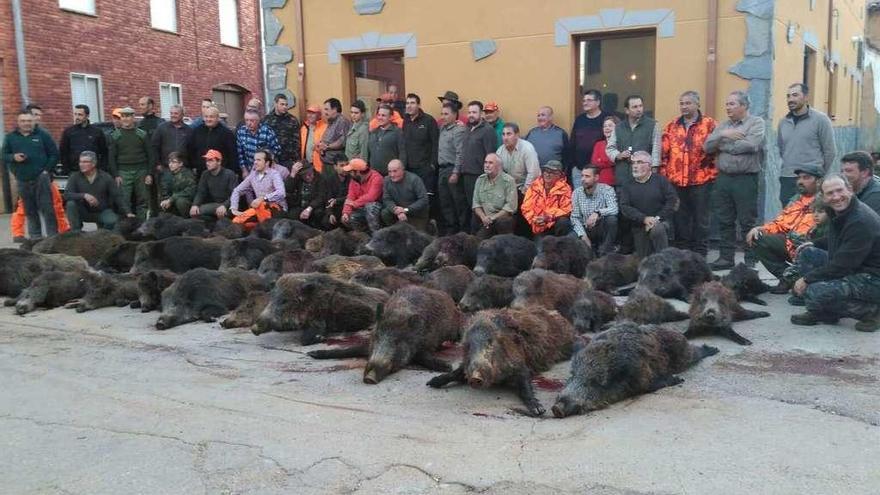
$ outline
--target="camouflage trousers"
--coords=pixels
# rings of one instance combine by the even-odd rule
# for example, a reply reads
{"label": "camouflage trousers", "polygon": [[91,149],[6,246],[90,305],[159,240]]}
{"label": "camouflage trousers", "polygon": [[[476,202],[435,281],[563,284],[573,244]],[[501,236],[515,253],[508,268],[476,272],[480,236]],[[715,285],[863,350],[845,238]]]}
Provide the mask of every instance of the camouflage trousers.
{"label": "camouflage trousers", "polygon": [[845,317],[861,319],[874,315],[880,310],[880,277],[865,273],[859,273],[839,279],[810,283],[803,295],[807,310],[824,320],[832,320]]}
{"label": "camouflage trousers", "polygon": [[[834,320],[838,318],[849,317],[860,319],[880,311],[880,277],[864,273],[847,276],[840,279],[818,282],[808,285],[804,298],[807,310],[825,320]],[[785,270],[784,279],[792,284],[798,279],[818,268],[827,265],[829,258],[827,251],[813,247],[806,247],[798,254],[796,262]]]}

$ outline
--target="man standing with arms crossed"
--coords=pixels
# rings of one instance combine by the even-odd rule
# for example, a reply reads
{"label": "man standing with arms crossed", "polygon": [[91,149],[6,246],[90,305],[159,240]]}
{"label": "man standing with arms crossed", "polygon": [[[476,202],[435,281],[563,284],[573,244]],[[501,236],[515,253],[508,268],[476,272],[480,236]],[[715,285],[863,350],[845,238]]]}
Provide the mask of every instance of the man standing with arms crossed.
{"label": "man standing with arms crossed", "polygon": [[[736,223],[744,233],[751,230],[756,222],[757,214],[758,186],[759,174],[763,167],[765,127],[764,119],[749,114],[750,99],[744,91],[734,91],[728,95],[725,104],[728,120],[718,125],[703,145],[706,153],[717,153],[716,159],[718,174],[713,193],[713,209],[719,220],[720,234],[719,257],[709,265],[714,270],[731,269],[734,265]],[[745,261],[747,265],[754,266],[755,260],[750,248],[746,246]]]}

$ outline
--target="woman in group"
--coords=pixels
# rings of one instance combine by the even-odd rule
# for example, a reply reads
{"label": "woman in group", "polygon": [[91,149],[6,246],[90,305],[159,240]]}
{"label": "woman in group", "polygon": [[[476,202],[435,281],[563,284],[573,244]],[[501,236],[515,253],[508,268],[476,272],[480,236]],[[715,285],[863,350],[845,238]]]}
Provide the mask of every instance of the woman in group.
{"label": "woman in group", "polygon": [[595,142],[591,156],[590,163],[599,169],[599,182],[605,184],[615,186],[614,165],[614,161],[610,159],[606,153],[606,145],[608,140],[612,135],[619,120],[615,115],[609,115],[604,119],[602,129],[603,133],[603,137]]}

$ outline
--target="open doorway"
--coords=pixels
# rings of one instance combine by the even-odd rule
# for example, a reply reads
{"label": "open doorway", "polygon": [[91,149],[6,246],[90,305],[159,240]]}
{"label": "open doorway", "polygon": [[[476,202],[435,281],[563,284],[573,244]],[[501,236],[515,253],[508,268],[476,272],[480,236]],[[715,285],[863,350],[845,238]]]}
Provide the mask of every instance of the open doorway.
{"label": "open doorway", "polygon": [[368,114],[373,116],[376,106],[376,98],[396,87],[397,93],[394,107],[402,116],[404,112],[404,98],[406,94],[404,67],[404,57],[402,51],[389,51],[385,52],[351,55],[346,57],[349,65],[350,78],[349,83],[350,102],[360,99],[366,104]]}
{"label": "open doorway", "polygon": [[212,87],[212,98],[221,113],[221,116],[231,128],[235,128],[236,125],[243,120],[243,113],[245,104],[244,100],[247,93],[245,89],[235,85],[227,84]]}
{"label": "open doorway", "polygon": [[656,33],[653,29],[625,32],[599,33],[575,37],[575,115],[582,112],[581,103],[583,92],[589,89],[598,89],[602,94],[602,109],[623,118],[623,105],[627,96],[637,94],[643,97],[646,115],[653,117],[655,101],[655,57]]}

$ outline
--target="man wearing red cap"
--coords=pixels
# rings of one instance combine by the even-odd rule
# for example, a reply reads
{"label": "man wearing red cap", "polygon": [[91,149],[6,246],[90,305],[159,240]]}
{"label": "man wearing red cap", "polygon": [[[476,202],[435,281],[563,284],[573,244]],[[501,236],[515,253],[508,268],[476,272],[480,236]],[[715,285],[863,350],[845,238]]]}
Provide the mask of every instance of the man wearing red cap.
{"label": "man wearing red cap", "polygon": [[238,184],[237,176],[233,171],[221,165],[223,157],[219,151],[211,149],[203,156],[206,166],[206,172],[201,175],[190,212],[190,217],[207,216],[213,216],[217,218],[224,218],[230,209],[230,199],[233,191]]}
{"label": "man wearing red cap", "polygon": [[349,185],[348,193],[342,211],[342,223],[353,230],[368,231],[367,214],[366,206],[381,200],[383,192],[383,177],[377,172],[371,169],[367,162],[359,158],[351,159],[348,165],[343,168],[344,171],[351,174],[352,179]]}
{"label": "man wearing red cap", "polygon": [[498,143],[502,143],[502,137],[503,129],[505,124],[504,120],[500,118],[500,109],[497,103],[492,100],[484,105],[483,113],[485,121],[495,130],[497,141]]}

